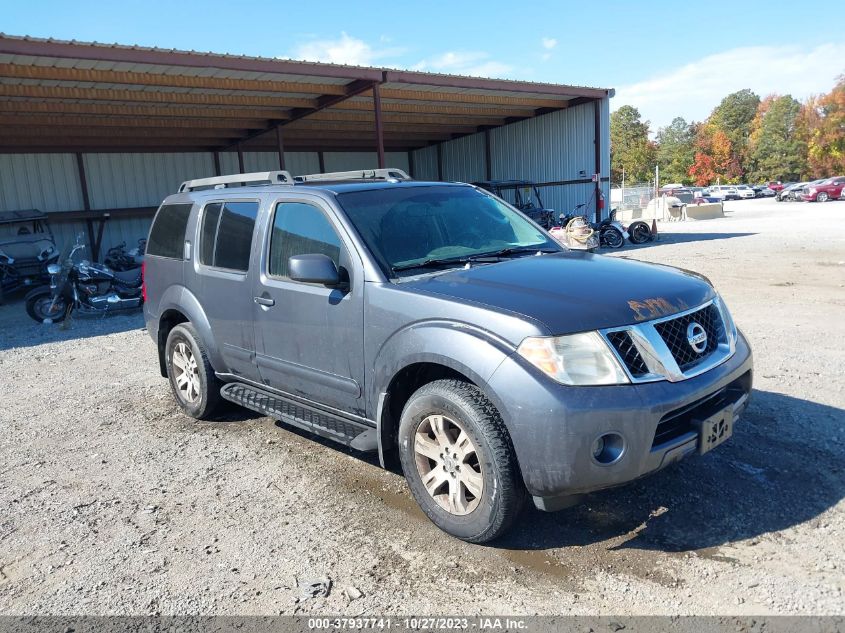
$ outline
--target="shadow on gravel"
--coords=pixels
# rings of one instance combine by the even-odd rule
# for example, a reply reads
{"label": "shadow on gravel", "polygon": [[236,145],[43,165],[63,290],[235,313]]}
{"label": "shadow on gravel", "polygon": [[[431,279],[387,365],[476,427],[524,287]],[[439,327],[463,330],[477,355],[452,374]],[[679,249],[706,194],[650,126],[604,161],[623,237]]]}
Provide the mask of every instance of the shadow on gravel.
{"label": "shadow on gravel", "polygon": [[0,351],[16,348],[22,348],[62,341],[79,340],[81,344],[96,344],[85,339],[134,330],[141,330],[144,326],[143,317],[140,310],[103,316],[81,316],[74,314],[68,327],[64,330],[61,324],[38,324],[27,315],[24,300],[16,298],[0,307]]}
{"label": "shadow on gravel", "polygon": [[812,520],[845,497],[845,442],[843,410],[771,392],[755,391],[751,405],[736,427],[733,439],[707,455],[692,458],[627,486],[592,494],[581,505],[552,515],[529,508],[512,532],[492,546],[507,549],[531,550],[588,545],[628,537],[610,549],[632,549],[680,552],[715,547],[734,541],[753,538]]}
{"label": "shadow on gravel", "polygon": [[674,233],[664,225],[659,233],[658,240],[639,245],[635,245],[628,243],[623,247],[617,250],[602,249],[601,253],[605,254],[639,250],[638,249],[658,246],[703,241],[709,241],[752,236],[757,234],[748,232],[740,233]]}

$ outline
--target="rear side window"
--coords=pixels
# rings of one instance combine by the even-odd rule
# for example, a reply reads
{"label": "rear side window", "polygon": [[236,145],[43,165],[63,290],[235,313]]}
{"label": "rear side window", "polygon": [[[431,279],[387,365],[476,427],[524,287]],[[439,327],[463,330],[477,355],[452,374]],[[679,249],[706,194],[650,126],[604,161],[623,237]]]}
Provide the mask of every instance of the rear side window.
{"label": "rear side window", "polygon": [[331,258],[336,266],[340,267],[341,242],[333,227],[325,215],[317,208],[309,204],[289,202],[291,203],[279,203],[276,208],[270,246],[268,273],[274,277],[288,277],[288,260],[291,256],[309,254],[324,254]]}
{"label": "rear side window", "polygon": [[205,208],[201,225],[200,246],[200,262],[204,265],[243,272],[248,271],[254,226],[259,206],[258,202],[248,201],[233,201],[221,203],[210,203]]}
{"label": "rear side window", "polygon": [[150,234],[147,246],[146,253],[150,255],[182,260],[184,256],[184,249],[185,233],[192,206],[190,203],[180,204],[163,205],[159,210],[155,218]]}

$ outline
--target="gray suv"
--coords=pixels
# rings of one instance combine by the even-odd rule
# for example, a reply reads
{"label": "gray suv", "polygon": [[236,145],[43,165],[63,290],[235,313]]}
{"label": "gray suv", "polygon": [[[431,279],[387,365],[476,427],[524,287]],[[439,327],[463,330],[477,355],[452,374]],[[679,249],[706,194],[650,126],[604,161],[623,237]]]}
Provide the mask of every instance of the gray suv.
{"label": "gray suv", "polygon": [[568,507],[586,492],[617,486],[658,470],[693,453],[704,453],[728,439],[752,389],[752,354],[723,301],[705,278],[689,271],[566,250],[525,215],[488,192],[467,184],[412,181],[398,169],[292,177],[285,171],[189,180],[158,209],[149,235],[144,281],[146,323],[176,400],[188,415],[207,420],[224,399],[362,451],[377,451],[382,466],[401,466],[414,498],[436,526],[471,543],[490,541],[508,530],[528,496],[543,511]]}

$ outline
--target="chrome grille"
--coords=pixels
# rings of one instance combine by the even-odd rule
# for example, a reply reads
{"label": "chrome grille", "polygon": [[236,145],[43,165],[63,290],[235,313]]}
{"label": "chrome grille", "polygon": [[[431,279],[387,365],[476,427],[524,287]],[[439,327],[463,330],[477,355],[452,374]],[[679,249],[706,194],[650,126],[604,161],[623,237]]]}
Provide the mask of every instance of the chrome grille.
{"label": "chrome grille", "polygon": [[643,376],[649,373],[649,370],[627,331],[614,331],[607,334],[608,339],[618,354],[620,358],[632,376],[637,377]]}
{"label": "chrome grille", "polygon": [[[690,369],[705,359],[716,350],[720,340],[724,337],[722,324],[718,309],[711,304],[699,310],[670,320],[654,324],[655,328],[665,343],[682,372]],[[695,322],[702,326],[707,335],[707,341],[705,349],[699,353],[690,345],[687,339],[687,330],[690,324]]]}
{"label": "chrome grille", "polygon": [[[640,383],[667,380],[674,382],[688,379],[710,370],[724,362],[734,354],[738,334],[729,314],[718,297],[703,305],[675,315],[622,327],[609,328],[600,332],[633,383]],[[707,336],[707,342],[699,355],[690,343],[687,331],[692,322],[698,323]]]}

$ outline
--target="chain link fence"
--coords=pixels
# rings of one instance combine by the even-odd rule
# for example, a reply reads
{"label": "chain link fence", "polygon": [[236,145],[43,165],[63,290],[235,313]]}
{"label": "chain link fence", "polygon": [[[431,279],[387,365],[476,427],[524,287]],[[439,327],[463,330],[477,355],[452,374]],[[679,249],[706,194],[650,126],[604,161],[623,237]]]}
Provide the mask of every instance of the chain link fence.
{"label": "chain link fence", "polygon": [[610,204],[611,208],[617,208],[620,213],[625,212],[626,215],[630,214],[633,217],[640,217],[648,206],[649,201],[656,197],[654,182],[649,183],[638,183],[630,185],[612,187],[610,190]]}

